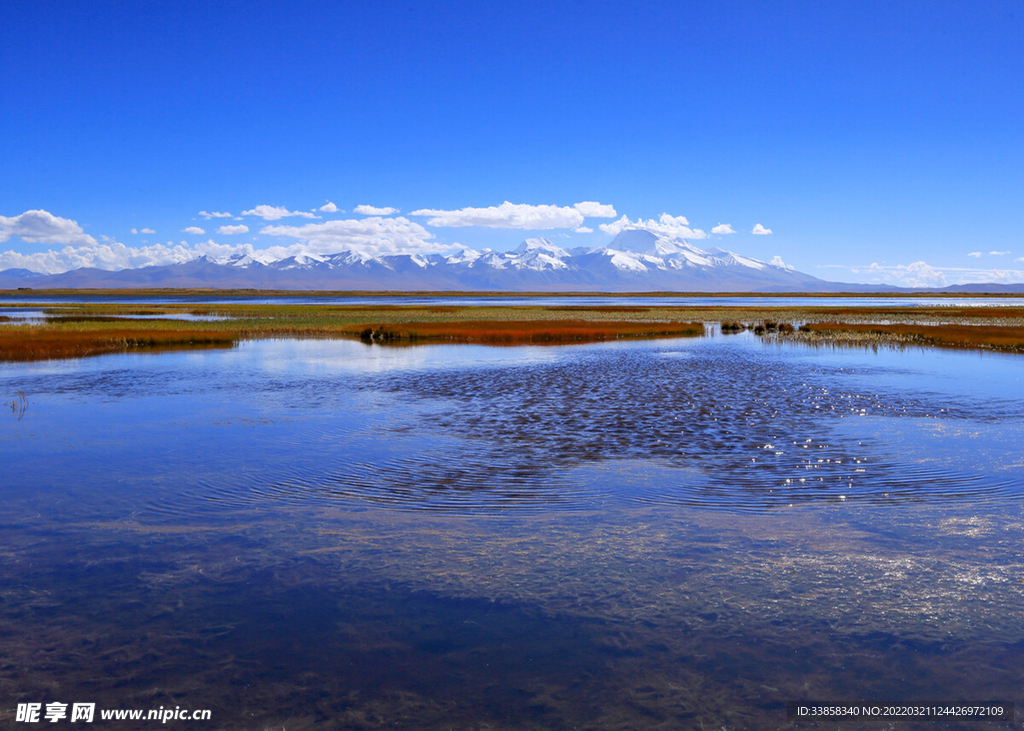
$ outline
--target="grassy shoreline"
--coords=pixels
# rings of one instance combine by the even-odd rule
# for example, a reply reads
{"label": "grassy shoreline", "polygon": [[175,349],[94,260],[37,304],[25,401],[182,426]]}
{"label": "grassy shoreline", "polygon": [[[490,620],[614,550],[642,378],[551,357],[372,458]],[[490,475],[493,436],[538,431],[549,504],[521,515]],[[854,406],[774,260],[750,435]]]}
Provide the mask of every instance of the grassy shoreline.
{"label": "grassy shoreline", "polygon": [[[703,336],[706,327],[736,322],[751,330],[762,324],[762,335],[782,341],[855,344],[902,344],[1024,352],[1024,307],[890,307],[819,306],[811,299],[799,306],[630,306],[460,305],[238,304],[231,301],[201,305],[186,303],[26,303],[7,305],[13,309],[42,310],[51,319],[34,323],[0,320],[0,361],[25,361],[79,357],[117,352],[218,347],[230,347],[244,340],[284,337],[360,339],[371,344],[472,343],[504,345],[581,343],[628,338]],[[765,322],[786,324],[784,328],[763,328]],[[172,318],[221,318],[204,320]]]}
{"label": "grassy shoreline", "polygon": [[793,340],[811,343],[828,343],[850,345],[892,344],[1024,353],[1024,327],[1016,326],[950,324],[934,325],[878,324],[825,322],[804,325],[800,330],[780,334],[780,340]]}

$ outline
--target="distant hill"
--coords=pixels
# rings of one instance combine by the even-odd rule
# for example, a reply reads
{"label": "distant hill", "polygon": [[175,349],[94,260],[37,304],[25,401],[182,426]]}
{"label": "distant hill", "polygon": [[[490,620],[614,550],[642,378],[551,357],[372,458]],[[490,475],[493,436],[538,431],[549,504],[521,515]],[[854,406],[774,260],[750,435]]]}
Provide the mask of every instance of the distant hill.
{"label": "distant hill", "polygon": [[21,280],[34,279],[46,276],[37,272],[21,268],[14,268],[0,271],[0,277],[2,277],[13,280]]}
{"label": "distant hill", "polygon": [[[343,251],[329,255],[304,255],[268,261],[242,256],[220,261],[202,256],[186,263],[113,271],[85,268],[54,275],[43,275],[19,268],[0,272],[0,288],[174,288],[408,291],[571,291],[618,292],[670,291],[691,292],[883,292],[912,291],[893,287],[828,282],[776,262],[768,263],[717,248],[701,249],[684,240],[637,228],[624,230],[606,247],[564,249],[545,238],[528,238],[511,252],[464,250],[453,255],[413,254],[374,256],[358,251]],[[1024,285],[964,285],[931,291],[1024,293]]]}
{"label": "distant hill", "polygon": [[941,289],[930,290],[933,291],[947,293],[980,294],[1024,294],[1024,283],[1013,283],[1009,284],[993,283],[978,283],[974,284],[951,285]]}

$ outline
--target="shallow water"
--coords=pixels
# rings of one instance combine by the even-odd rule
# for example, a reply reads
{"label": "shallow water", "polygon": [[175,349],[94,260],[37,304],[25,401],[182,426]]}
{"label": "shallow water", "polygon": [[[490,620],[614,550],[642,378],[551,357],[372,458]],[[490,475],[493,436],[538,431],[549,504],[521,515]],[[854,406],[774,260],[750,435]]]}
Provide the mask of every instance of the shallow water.
{"label": "shallow water", "polygon": [[[212,728],[768,729],[813,726],[786,720],[786,702],[939,703],[1024,702],[1024,501],[1024,372],[1019,357],[929,350],[832,350],[779,346],[743,336],[552,348],[452,346],[386,348],[345,341],[287,340],[249,342],[231,350],[125,355],[0,366],[0,397],[28,396],[22,414],[0,412],[0,457],[5,465],[0,553],[0,681],[6,690],[0,720],[12,722],[18,702],[96,702],[99,708],[209,708]],[[935,721],[890,725],[852,720],[840,728],[976,728],[976,722]]]}
{"label": "shallow water", "polygon": [[[106,319],[113,318],[131,320],[158,320],[201,321],[219,321],[229,319],[223,316],[215,315],[201,315],[189,313],[128,314],[110,313],[99,316],[80,315],[73,310],[60,308],[34,309],[22,307],[0,307],[0,318],[20,323],[38,324],[51,319],[73,317],[80,320],[95,319],[99,318]],[[90,301],[85,298],[81,301]]]}

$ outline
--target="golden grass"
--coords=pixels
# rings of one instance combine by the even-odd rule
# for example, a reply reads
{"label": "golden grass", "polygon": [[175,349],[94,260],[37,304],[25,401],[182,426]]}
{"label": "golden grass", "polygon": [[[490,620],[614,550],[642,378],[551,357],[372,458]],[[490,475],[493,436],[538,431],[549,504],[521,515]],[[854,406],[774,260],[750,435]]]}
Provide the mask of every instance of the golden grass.
{"label": "golden grass", "polygon": [[[838,307],[818,306],[811,299],[797,307],[743,306],[619,306],[573,307],[530,304],[503,306],[428,305],[264,304],[239,304],[228,301],[205,305],[182,303],[138,303],[36,304],[23,306],[45,310],[51,319],[40,323],[0,322],[0,360],[15,361],[78,357],[105,353],[174,348],[229,347],[243,340],[280,337],[312,337],[362,339],[368,343],[398,345],[439,342],[515,345],[577,343],[617,339],[697,336],[703,334],[705,324],[725,324],[724,332],[749,329],[775,336],[821,342],[889,341],[953,347],[1021,350],[1024,342],[1024,307]],[[185,315],[220,317],[213,320],[185,320],[160,317]],[[811,323],[803,333],[789,333],[789,323]],[[122,319],[126,315],[146,315],[157,319]]]}

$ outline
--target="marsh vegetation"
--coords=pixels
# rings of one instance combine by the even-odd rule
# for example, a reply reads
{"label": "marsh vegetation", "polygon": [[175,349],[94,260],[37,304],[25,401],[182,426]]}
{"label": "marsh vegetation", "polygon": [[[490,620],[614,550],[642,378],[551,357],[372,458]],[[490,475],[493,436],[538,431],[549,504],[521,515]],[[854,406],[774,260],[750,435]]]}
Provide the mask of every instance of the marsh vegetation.
{"label": "marsh vegetation", "polygon": [[717,327],[725,335],[751,330],[757,334],[811,342],[888,343],[1011,351],[1024,351],[1024,307],[902,307],[816,306],[812,297],[799,307],[675,306],[547,306],[534,304],[493,306],[446,305],[239,304],[227,298],[215,304],[166,303],[145,305],[102,302],[23,305],[46,315],[41,321],[0,320],[0,361],[28,361],[144,350],[231,347],[245,340],[282,337],[355,339],[374,344],[405,345],[422,343],[559,344],[704,335],[706,327]]}

